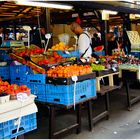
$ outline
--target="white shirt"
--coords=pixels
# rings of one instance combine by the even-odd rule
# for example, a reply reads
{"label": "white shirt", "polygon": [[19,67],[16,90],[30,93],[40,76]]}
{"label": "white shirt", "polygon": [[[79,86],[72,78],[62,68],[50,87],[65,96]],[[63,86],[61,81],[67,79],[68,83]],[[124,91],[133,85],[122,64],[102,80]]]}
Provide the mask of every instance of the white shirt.
{"label": "white shirt", "polygon": [[83,57],[87,58],[85,57],[91,57],[92,53],[92,49],[90,43],[91,45],[91,38],[88,32],[87,31],[83,31],[87,34],[82,33],[79,37],[78,42],[78,46],[80,54],[81,55],[85,52],[88,47],[88,49],[86,53],[85,53]]}

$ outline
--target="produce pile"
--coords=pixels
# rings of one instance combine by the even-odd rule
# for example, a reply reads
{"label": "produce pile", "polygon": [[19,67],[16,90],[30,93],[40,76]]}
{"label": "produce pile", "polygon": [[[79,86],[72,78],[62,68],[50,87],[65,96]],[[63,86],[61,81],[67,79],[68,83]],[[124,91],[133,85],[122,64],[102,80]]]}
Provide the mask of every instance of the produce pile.
{"label": "produce pile", "polygon": [[47,73],[49,77],[53,77],[68,78],[74,76],[79,76],[88,74],[92,73],[92,70],[90,65],[81,65],[73,64],[75,65],[64,66],[60,66],[62,65],[57,66],[54,68],[49,69],[47,72]]}
{"label": "produce pile", "polygon": [[64,58],[56,52],[52,52],[52,54],[48,56],[43,58],[42,60],[38,61],[38,64],[41,65],[54,64],[59,62],[63,62],[67,60],[67,58]]}
{"label": "produce pile", "polygon": [[53,46],[51,46],[53,47],[47,50],[50,51],[56,51],[60,50],[63,51],[70,50],[74,50],[74,48],[72,47],[66,46],[64,42],[61,42],[57,44]]}
{"label": "produce pile", "polygon": [[91,65],[92,71],[98,71],[105,70],[105,66],[98,64],[94,64],[93,62]]}
{"label": "produce pile", "polygon": [[0,81],[0,96],[10,94],[11,95],[15,95],[19,93],[19,92],[23,92],[27,94],[28,96],[30,93],[30,89],[25,85],[17,86],[19,85],[13,84],[10,85],[7,81],[5,82],[1,80]]}
{"label": "produce pile", "polygon": [[36,47],[38,46],[30,46],[30,48],[23,46],[24,47],[17,48],[13,48],[12,52],[18,56],[22,57],[26,55],[32,55],[41,54],[45,51],[44,50],[43,48]]}
{"label": "produce pile", "polygon": [[[110,56],[109,55],[103,56],[99,56],[99,58],[97,59],[92,57],[90,58],[81,58],[79,59],[78,57],[64,58],[63,54],[59,53],[62,52],[66,52],[72,50],[74,50],[75,49],[66,45],[62,42],[59,43],[55,45],[45,53],[44,54],[44,49],[42,49],[36,46],[32,46],[29,48],[26,47],[16,48],[13,49],[13,53],[17,55],[22,57],[22,59],[26,58],[28,58],[23,56],[29,56],[30,59],[29,59],[23,63],[27,65],[36,71],[40,73],[47,74],[51,77],[65,77],[63,78],[69,77],[75,75],[79,76],[84,74],[91,73],[91,69],[93,71],[98,71],[107,70],[115,68],[118,68],[118,65],[123,64],[134,64],[138,65],[140,64],[140,60],[131,56],[127,56],[123,54],[124,53],[120,51],[121,53],[121,57],[120,54],[119,55],[118,51],[114,51],[114,55]],[[98,46],[96,51],[101,51],[104,47],[102,46]],[[73,63],[70,63],[70,66],[64,66],[63,63],[65,63],[69,62],[69,61]],[[15,59],[21,63],[23,62],[18,59],[19,58]],[[88,72],[87,67],[90,67],[90,69]],[[55,69],[54,67],[55,65]]]}
{"label": "produce pile", "polygon": [[126,56],[128,55],[126,55],[122,57],[123,56],[111,56],[105,55],[107,56],[100,56],[99,60],[103,62],[110,63],[110,64],[116,62],[114,63],[121,64],[134,64],[139,65],[140,64],[140,60],[137,58],[131,55]]}

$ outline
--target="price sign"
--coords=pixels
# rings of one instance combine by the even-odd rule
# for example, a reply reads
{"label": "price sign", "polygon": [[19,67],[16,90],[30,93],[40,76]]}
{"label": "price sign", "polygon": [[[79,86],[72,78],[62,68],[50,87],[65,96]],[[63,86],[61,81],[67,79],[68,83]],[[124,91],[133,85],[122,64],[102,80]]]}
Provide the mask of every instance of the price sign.
{"label": "price sign", "polygon": [[114,72],[117,71],[115,67],[112,67],[112,69]]}
{"label": "price sign", "polygon": [[17,100],[23,102],[27,100],[28,99],[28,95],[25,93],[21,92],[17,94]]}

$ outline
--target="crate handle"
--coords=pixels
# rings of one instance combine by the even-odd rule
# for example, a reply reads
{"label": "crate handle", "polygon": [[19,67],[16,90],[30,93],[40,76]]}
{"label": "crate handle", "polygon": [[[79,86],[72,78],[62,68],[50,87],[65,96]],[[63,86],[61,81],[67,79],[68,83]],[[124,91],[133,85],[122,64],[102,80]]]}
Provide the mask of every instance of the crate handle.
{"label": "crate handle", "polygon": [[18,78],[17,76],[16,80],[20,80],[19,76]]}
{"label": "crate handle", "polygon": [[[18,133],[25,130],[24,129],[23,127],[20,127]],[[12,130],[12,134],[13,134],[17,133],[17,129],[13,129],[15,130]]]}
{"label": "crate handle", "polygon": [[86,98],[86,95],[82,95],[82,96],[79,97],[81,98]]}
{"label": "crate handle", "polygon": [[30,82],[42,83],[41,82],[41,80],[30,80]]}
{"label": "crate handle", "polygon": [[60,102],[60,99],[56,99],[55,97],[54,101],[59,102]]}

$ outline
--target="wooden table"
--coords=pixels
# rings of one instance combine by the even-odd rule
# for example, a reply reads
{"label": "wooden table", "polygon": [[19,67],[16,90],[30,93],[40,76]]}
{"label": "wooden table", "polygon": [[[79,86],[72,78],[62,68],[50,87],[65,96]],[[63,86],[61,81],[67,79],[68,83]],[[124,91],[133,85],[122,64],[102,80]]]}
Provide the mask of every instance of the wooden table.
{"label": "wooden table", "polygon": [[129,87],[130,83],[134,83],[136,81],[140,81],[140,68],[133,68],[133,67],[131,68],[128,64],[128,67],[123,67],[125,68],[121,67],[120,70],[120,74],[119,76],[125,85],[126,89],[127,99],[126,97],[127,101],[127,109],[130,111],[133,104],[139,101],[140,100],[140,96],[134,97],[135,98],[131,99],[130,91]]}
{"label": "wooden table", "polygon": [[[66,106],[68,105],[55,104],[46,102],[42,104],[44,104],[47,105],[49,109],[49,138],[51,139],[58,138],[75,129],[76,129],[77,134],[81,132],[81,110],[82,110],[81,106],[83,103],[87,103],[88,107],[89,107],[88,112],[88,117],[90,118],[91,111],[90,108],[91,110],[90,104],[91,100],[95,100],[97,98],[95,95],[94,97],[87,99],[84,100],[80,102],[76,103],[76,110],[75,108],[76,114],[76,123],[73,124],[67,127],[56,132],[54,131],[55,129],[55,110],[59,108],[66,110],[64,109],[70,109],[75,105],[70,105]],[[89,120],[89,126],[91,125],[90,122],[91,123]]]}
{"label": "wooden table", "polygon": [[131,80],[133,81],[127,80],[123,80],[124,83],[126,88],[127,100],[127,108],[130,112],[132,109],[131,108],[133,104],[134,104],[139,101],[140,101],[140,96],[137,96],[132,99],[131,98],[129,85],[131,85],[129,84],[134,82],[137,80]]}
{"label": "wooden table", "polygon": [[92,115],[92,104],[90,100],[88,103],[88,117],[89,125],[89,129],[91,132],[94,124],[95,124],[100,120],[106,117],[106,119],[109,119],[109,109],[110,111],[109,106],[110,108],[109,101],[109,93],[111,93],[111,92],[120,88],[120,86],[102,86],[100,91],[97,92],[99,95],[104,97],[105,103],[105,110],[96,116],[94,118]]}

